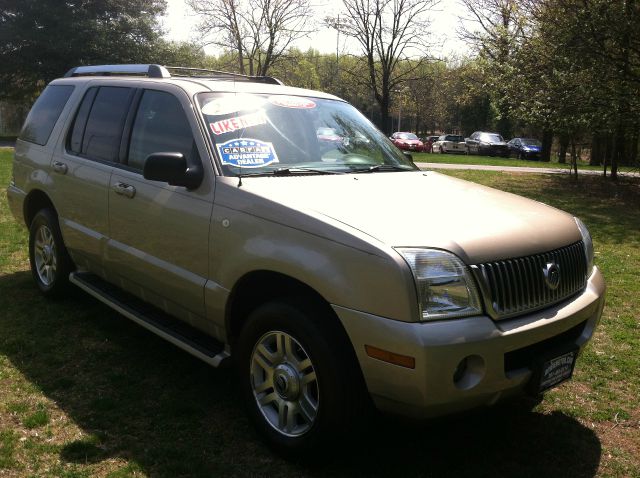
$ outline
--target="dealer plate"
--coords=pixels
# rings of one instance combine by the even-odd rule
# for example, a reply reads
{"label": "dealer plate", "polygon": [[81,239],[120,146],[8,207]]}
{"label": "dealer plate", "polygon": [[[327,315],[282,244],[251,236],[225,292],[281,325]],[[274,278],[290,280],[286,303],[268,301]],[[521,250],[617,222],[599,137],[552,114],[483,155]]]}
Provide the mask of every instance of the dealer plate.
{"label": "dealer plate", "polygon": [[551,359],[543,363],[539,382],[538,391],[542,392],[555,386],[571,378],[574,368],[577,356],[577,349]]}

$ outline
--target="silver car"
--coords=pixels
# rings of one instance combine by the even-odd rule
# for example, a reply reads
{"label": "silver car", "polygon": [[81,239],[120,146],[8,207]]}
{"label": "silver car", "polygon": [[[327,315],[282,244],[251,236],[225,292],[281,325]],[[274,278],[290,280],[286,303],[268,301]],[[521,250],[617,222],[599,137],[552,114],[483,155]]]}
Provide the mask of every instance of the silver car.
{"label": "silver car", "polygon": [[[267,442],[283,453],[313,452],[316,446],[339,436],[362,416],[368,402],[383,411],[419,418],[441,415],[495,403],[512,395],[541,393],[571,377],[578,355],[592,336],[603,310],[605,284],[594,262],[590,234],[579,219],[541,203],[418,168],[349,103],[325,93],[286,87],[273,78],[165,68],[157,65],[110,65],[76,68],[48,85],[32,109],[16,145],[13,176],[7,193],[13,214],[29,228],[29,253],[35,285],[48,297],[60,296],[72,283],[137,323],[215,367],[233,359],[249,416]],[[340,142],[318,138],[318,130],[332,129]]]}

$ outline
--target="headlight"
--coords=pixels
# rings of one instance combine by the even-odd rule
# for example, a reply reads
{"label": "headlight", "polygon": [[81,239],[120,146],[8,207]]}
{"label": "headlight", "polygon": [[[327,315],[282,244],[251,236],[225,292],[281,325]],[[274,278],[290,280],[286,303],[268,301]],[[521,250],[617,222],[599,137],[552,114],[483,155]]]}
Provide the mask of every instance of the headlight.
{"label": "headlight", "polygon": [[587,261],[587,277],[590,276],[594,266],[594,252],[593,243],[589,232],[587,228],[583,222],[579,218],[575,217],[574,218],[582,236],[582,240],[584,245],[585,254]]}
{"label": "headlight", "polygon": [[413,248],[397,248],[398,252],[402,255],[410,267],[414,277],[418,294],[422,320],[431,320],[457,318],[480,314],[482,310],[478,291],[474,280],[467,266],[454,254],[438,250]]}

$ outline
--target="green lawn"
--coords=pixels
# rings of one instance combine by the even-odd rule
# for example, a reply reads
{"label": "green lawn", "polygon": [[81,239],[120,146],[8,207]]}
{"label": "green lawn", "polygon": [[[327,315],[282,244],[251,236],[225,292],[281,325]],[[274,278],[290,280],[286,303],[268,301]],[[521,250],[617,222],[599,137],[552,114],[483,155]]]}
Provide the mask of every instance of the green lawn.
{"label": "green lawn", "polygon": [[[556,162],[549,162],[522,160],[510,158],[470,155],[454,154],[414,153],[412,154],[414,162],[426,162],[456,164],[489,165],[496,166],[525,167],[564,169],[569,169],[569,165]],[[590,166],[585,162],[579,162],[578,169],[602,170],[601,166]]]}
{"label": "green lawn", "polygon": [[[363,439],[339,455],[320,456],[320,463],[310,467],[282,461],[263,446],[247,421],[229,370],[213,369],[135,325],[81,292],[57,303],[44,300],[32,286],[26,251],[27,234],[8,214],[5,191],[10,175],[10,152],[0,149],[0,477],[179,477],[250,476],[311,477],[331,476],[396,477],[444,476],[449,477],[535,477],[640,476],[640,331],[638,320],[640,289],[640,188],[638,183],[604,181],[599,177],[582,177],[576,182],[569,176],[460,171],[449,174],[520,194],[560,207],[582,217],[593,232],[598,265],[603,269],[609,288],[604,317],[595,338],[579,361],[574,380],[550,392],[540,404],[524,399],[474,413],[412,425],[392,419],[377,419]],[[427,210],[432,204],[415,204],[416,210]]]}

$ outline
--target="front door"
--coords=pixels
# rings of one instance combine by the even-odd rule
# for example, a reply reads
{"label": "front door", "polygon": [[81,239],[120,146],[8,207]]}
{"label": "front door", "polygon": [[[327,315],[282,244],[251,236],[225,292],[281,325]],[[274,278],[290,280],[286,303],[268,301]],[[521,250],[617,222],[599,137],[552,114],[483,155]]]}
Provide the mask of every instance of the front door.
{"label": "front door", "polygon": [[205,315],[204,298],[204,287],[208,273],[209,227],[213,198],[213,171],[205,166],[205,179],[199,187],[193,190],[144,179],[142,173],[147,155],[160,152],[176,152],[184,154],[190,162],[200,160],[203,143],[195,121],[185,113],[190,108],[186,94],[179,91],[149,90],[142,93],[132,124],[128,148],[123,166],[115,169],[110,179],[109,203],[110,238],[107,253],[109,279],[126,290],[197,327],[202,327]]}

